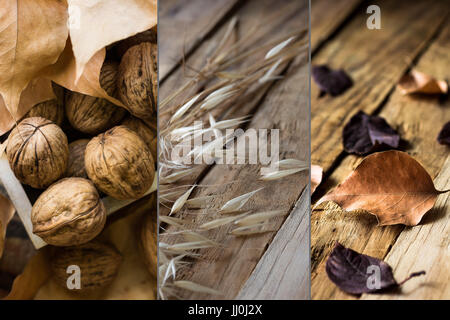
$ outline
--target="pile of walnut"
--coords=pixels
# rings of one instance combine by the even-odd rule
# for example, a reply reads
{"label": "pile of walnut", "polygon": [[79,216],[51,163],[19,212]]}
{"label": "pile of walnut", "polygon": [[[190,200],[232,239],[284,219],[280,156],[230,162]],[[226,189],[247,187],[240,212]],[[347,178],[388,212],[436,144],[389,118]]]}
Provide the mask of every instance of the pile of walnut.
{"label": "pile of walnut", "polygon": [[89,272],[92,266],[105,265],[102,269],[94,268],[95,277],[82,277],[82,289],[102,287],[112,281],[121,261],[120,254],[109,245],[98,243],[94,238],[103,230],[106,220],[106,211],[101,199],[102,193],[120,200],[139,199],[149,190],[154,180],[156,151],[157,55],[156,32],[152,29],[109,47],[107,58],[101,70],[100,83],[108,94],[121,100],[128,110],[116,106],[106,100],[72,92],[54,85],[55,94],[58,99],[41,103],[33,107],[12,131],[9,136],[6,151],[10,165],[18,180],[32,188],[44,190],[33,206],[31,216],[33,232],[49,244],[60,248],[53,248],[52,263],[56,280],[66,287],[66,268],[68,263],[78,265]]}

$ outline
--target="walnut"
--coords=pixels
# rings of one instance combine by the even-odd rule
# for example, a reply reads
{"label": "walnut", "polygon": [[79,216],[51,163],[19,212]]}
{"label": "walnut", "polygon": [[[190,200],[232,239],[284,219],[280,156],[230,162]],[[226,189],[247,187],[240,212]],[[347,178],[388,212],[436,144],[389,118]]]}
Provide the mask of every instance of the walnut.
{"label": "walnut", "polygon": [[119,68],[118,81],[118,94],[123,103],[127,106],[129,111],[135,116],[142,119],[149,119],[155,116],[157,108],[157,88],[158,84],[157,69],[157,45],[148,42],[144,42],[129,49],[122,58]]}
{"label": "walnut", "polygon": [[11,167],[18,180],[34,188],[45,188],[63,176],[66,170],[68,162],[68,143],[67,138],[63,131],[55,124],[49,120],[39,117],[33,117],[22,120],[16,128],[11,133],[8,140],[7,149],[7,156]]}
{"label": "walnut", "polygon": [[90,179],[94,182],[98,189],[114,198],[121,200],[130,199],[137,199],[143,196],[150,188],[153,182],[155,173],[154,162],[151,152],[145,143],[136,133],[124,126],[117,126],[92,139],[87,146],[85,154],[85,163],[86,171]]}
{"label": "walnut", "polygon": [[41,194],[33,206],[31,214],[31,218],[33,226],[33,232],[49,244],[57,246],[67,246],[83,244],[91,240],[101,232],[104,227],[106,220],[106,210],[93,183],[87,179],[81,178],[74,177],[70,178],[65,178],[53,184],[45,191]]}
{"label": "walnut", "polygon": [[67,268],[72,265],[78,266],[81,272],[80,285],[80,292],[91,291],[105,287],[113,281],[118,271],[122,261],[122,257],[115,247],[111,245],[105,244],[97,240],[94,240],[79,246],[53,248],[51,259],[51,267],[55,282],[67,289],[67,282],[69,275],[67,272]]}
{"label": "walnut", "polygon": [[157,26],[154,26],[154,27],[145,31],[128,38],[120,41],[115,44],[113,48],[115,53],[120,57],[123,56],[130,47],[137,45],[143,42],[146,42],[157,43]]}
{"label": "walnut", "polygon": [[63,105],[59,104],[56,99],[45,101],[36,105],[26,114],[24,118],[35,117],[41,117],[49,120],[53,122],[60,127],[64,119],[64,109]]}
{"label": "walnut", "polygon": [[[66,115],[71,125],[76,129],[84,133],[91,134],[97,134],[106,130],[118,124],[126,114],[126,110],[113,104],[105,99],[93,97],[72,91],[68,96],[66,104]],[[117,64],[110,62],[105,62],[101,71],[100,82],[101,86],[110,96],[114,96],[116,91]]]}
{"label": "walnut", "polygon": [[87,174],[85,170],[84,158],[85,152],[86,147],[89,142],[89,139],[81,139],[73,142],[69,144],[69,153],[68,166],[66,172],[66,177],[75,177],[88,178]]}
{"label": "walnut", "polygon": [[146,123],[138,118],[132,116],[128,116],[121,124],[138,134],[147,145],[149,147],[153,157],[153,159],[156,159],[156,146],[154,143],[156,136],[156,131],[153,131],[150,127],[146,125]]}

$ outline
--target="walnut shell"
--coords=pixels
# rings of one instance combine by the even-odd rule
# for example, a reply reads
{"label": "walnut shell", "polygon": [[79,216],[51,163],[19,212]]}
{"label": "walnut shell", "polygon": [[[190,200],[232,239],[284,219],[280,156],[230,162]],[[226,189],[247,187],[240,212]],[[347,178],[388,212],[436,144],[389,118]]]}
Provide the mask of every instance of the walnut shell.
{"label": "walnut shell", "polygon": [[157,88],[158,84],[157,69],[157,45],[147,42],[131,47],[125,54],[119,66],[118,81],[118,94],[123,103],[127,106],[130,113],[139,118],[144,119],[149,119],[155,116],[157,108]]}
{"label": "walnut shell", "polygon": [[79,266],[81,275],[80,279],[81,285],[80,291],[91,291],[105,287],[113,281],[118,271],[122,261],[122,257],[115,247],[111,245],[105,244],[97,240],[94,240],[82,245],[62,248],[54,248],[52,253],[51,262],[51,268],[53,272],[55,282],[63,287],[67,289],[67,282],[69,275],[67,272],[67,268],[72,265]]}
{"label": "walnut shell", "polygon": [[[120,122],[126,114],[126,110],[113,104],[107,100],[90,96],[75,92],[71,92],[67,97],[66,106],[66,115],[71,125],[76,129],[84,133],[95,135],[108,129],[114,126]],[[100,83],[102,87],[110,96],[114,96],[116,91],[117,64],[110,62],[105,62],[101,70]]]}
{"label": "walnut shell", "polygon": [[73,142],[69,144],[69,153],[68,164],[66,172],[66,177],[75,177],[88,178],[85,168],[84,159],[85,151],[86,147],[89,142],[89,139],[81,139]]}
{"label": "walnut shell", "polygon": [[156,137],[155,131],[153,131],[150,127],[146,125],[146,123],[138,118],[132,116],[128,116],[122,123],[122,125],[128,128],[138,134],[147,145],[149,147],[153,157],[153,159],[156,159],[156,145],[153,144]]}
{"label": "walnut shell", "polygon": [[145,42],[157,43],[157,25],[152,28],[125,39],[118,42],[114,45],[114,51],[119,57],[123,56],[130,47],[140,44],[140,43]]}
{"label": "walnut shell", "polygon": [[46,187],[63,176],[66,170],[68,162],[68,143],[67,138],[63,131],[55,124],[51,121],[40,117],[33,117],[22,120],[16,128],[10,134],[7,146],[7,156],[11,167],[17,179],[23,183],[39,189]]}
{"label": "walnut shell", "polygon": [[57,246],[67,246],[83,244],[91,240],[101,232],[104,227],[106,220],[106,210],[93,183],[86,179],[74,177],[62,179],[51,186],[41,194],[33,206],[31,214],[31,218],[33,226],[33,232],[49,244]]}
{"label": "walnut shell", "polygon": [[49,120],[53,122],[60,127],[64,119],[64,109],[63,105],[58,103],[56,99],[46,101],[42,102],[36,105],[26,114],[24,118],[37,117],[41,117]]}
{"label": "walnut shell", "polygon": [[124,126],[117,126],[92,139],[87,146],[85,154],[85,163],[86,171],[90,179],[94,182],[98,189],[114,198],[121,200],[130,199],[137,199],[143,196],[150,188],[153,182],[155,173],[154,162],[151,152],[145,143],[136,133]]}

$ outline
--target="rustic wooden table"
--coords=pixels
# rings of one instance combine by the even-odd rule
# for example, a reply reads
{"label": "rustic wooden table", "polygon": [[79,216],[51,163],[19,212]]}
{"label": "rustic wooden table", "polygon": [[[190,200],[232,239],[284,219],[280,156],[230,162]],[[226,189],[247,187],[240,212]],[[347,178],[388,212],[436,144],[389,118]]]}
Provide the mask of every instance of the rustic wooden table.
{"label": "rustic wooden table", "polygon": [[[312,140],[312,163],[322,165],[326,177],[312,198],[313,203],[344,179],[363,159],[343,152],[342,137],[342,127],[359,110],[382,116],[396,129],[407,143],[406,151],[423,165],[433,178],[438,189],[447,191],[450,187],[450,148],[435,141],[439,131],[450,118],[450,99],[443,102],[436,98],[420,98],[401,95],[396,87],[397,81],[413,67],[440,79],[450,79],[450,21],[448,16],[450,7],[448,1],[406,1],[392,0],[369,2],[354,0],[312,0],[312,65],[327,64],[333,68],[344,68],[354,80],[354,86],[341,96],[318,98],[318,87],[312,84],[311,112]],[[440,196],[435,206],[417,227],[389,226],[377,227],[374,216],[362,213],[344,213],[336,207],[312,212],[311,223],[311,278],[313,299],[357,299],[338,289],[328,278],[325,271],[325,262],[336,240],[359,252],[383,259],[391,265],[396,279],[401,280],[414,271],[425,270],[427,275],[405,284],[400,292],[381,295],[364,295],[359,299],[450,299],[449,193]],[[366,26],[366,7],[372,3],[381,7],[381,30],[369,30]]]}
{"label": "rustic wooden table", "polygon": [[[309,191],[306,187],[309,179],[309,172],[303,172],[268,184],[258,180],[260,165],[215,165],[202,168],[182,184],[196,184],[209,187],[198,188],[190,197],[214,195],[210,209],[218,209],[228,200],[264,186],[263,190],[257,193],[246,206],[249,210],[286,210],[286,216],[277,218],[273,226],[276,231],[243,237],[230,236],[231,226],[224,226],[207,235],[222,246],[200,250],[201,258],[194,260],[177,274],[177,280],[187,280],[220,291],[220,296],[184,291],[181,298],[189,299],[308,299],[310,294],[309,286]],[[237,38],[242,37],[255,25],[270,17],[253,36],[266,42],[271,39],[275,40],[307,27],[308,1],[288,1],[254,0],[250,1],[222,0],[213,1],[201,0],[188,1],[170,0],[160,3],[159,38],[165,40],[160,42],[160,89],[159,96],[162,101],[189,79],[189,74],[202,67],[211,49],[219,43],[233,18],[238,17]],[[228,119],[250,114],[250,120],[243,128],[280,128],[280,153],[283,158],[294,158],[308,161],[309,154],[308,53],[306,48],[301,55],[289,65],[283,80],[270,83],[265,90],[240,109],[226,115]],[[192,219],[193,229],[212,217],[203,214]],[[189,212],[182,210],[175,216],[188,219]],[[161,239],[165,242],[176,242],[172,236],[169,240],[162,232]],[[168,119],[160,117],[160,127],[164,127]],[[243,63],[242,67],[251,64],[258,56]],[[176,227],[169,226],[166,232],[177,231]],[[167,209],[160,206],[161,214],[167,214]],[[183,53],[185,57],[186,68],[182,64]]]}

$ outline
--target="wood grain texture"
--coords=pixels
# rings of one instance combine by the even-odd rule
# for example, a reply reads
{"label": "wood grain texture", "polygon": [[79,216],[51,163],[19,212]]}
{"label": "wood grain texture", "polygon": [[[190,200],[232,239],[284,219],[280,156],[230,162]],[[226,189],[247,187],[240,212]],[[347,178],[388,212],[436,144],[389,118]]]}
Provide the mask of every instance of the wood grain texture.
{"label": "wood grain texture", "polygon": [[241,1],[237,0],[216,0],[212,1],[204,0],[192,0],[186,1],[170,0],[160,1],[159,8],[159,32],[158,37],[163,40],[159,42],[159,50],[162,54],[159,59],[159,77],[160,81],[164,80],[167,75],[174,67],[180,63],[184,55],[189,54],[205,37],[230,10],[234,6]]}
{"label": "wood grain texture", "polygon": [[[304,52],[290,67],[283,81],[276,82],[269,92],[267,87],[263,92],[268,92],[263,102],[259,103],[260,94],[240,110],[234,110],[225,117],[229,118],[257,111],[248,127],[253,128],[280,128],[280,149],[282,157],[307,159],[309,128],[307,124],[308,114],[307,95],[308,89],[307,52]],[[182,211],[178,216],[191,221],[193,230],[205,222],[219,216],[216,212],[227,200],[262,186],[267,186],[247,203],[246,208],[257,210],[283,209],[288,214],[298,199],[307,182],[308,173],[304,172],[270,184],[258,181],[260,165],[218,165],[211,168],[203,179],[196,182],[207,187],[197,188],[191,197],[214,194],[216,198],[206,210],[208,215]],[[193,261],[191,267],[180,270],[179,279],[188,280],[220,290],[224,294],[219,297],[185,292],[182,298],[191,299],[235,298],[274,237],[274,231],[254,236],[238,237],[228,235],[230,228],[224,227],[204,234],[212,239],[220,242],[223,248],[206,249],[201,251],[202,259]],[[275,11],[280,5],[271,1],[248,1],[237,14],[239,20],[238,37],[245,35],[247,30],[256,23],[261,24],[261,17],[271,15],[271,26],[263,25],[254,36],[264,42],[289,34],[295,30],[306,27],[307,3],[285,1],[293,8]],[[188,60],[189,67],[198,68],[202,66],[214,41],[219,42],[226,26],[216,33],[209,43],[205,42],[196,50]],[[183,76],[183,70],[176,70],[161,87],[162,98],[187,80]],[[285,218],[277,218],[270,226],[270,230],[278,230]],[[180,241],[176,237],[170,237],[170,242],[162,233],[161,241],[174,243]],[[191,183],[201,175],[197,175],[184,183]],[[252,63],[259,57],[253,57],[248,63]],[[177,230],[169,227],[168,232]]]}
{"label": "wood grain texture", "polygon": [[[340,299],[355,298],[340,291],[328,278],[324,269],[326,260],[336,239],[344,245],[362,253],[383,259],[390,251],[400,234],[402,238],[403,226],[376,227],[376,219],[365,213],[343,213],[337,206],[330,205],[326,210],[317,210],[312,213],[312,227],[311,231],[312,251],[312,299]],[[379,114],[386,119],[389,124],[399,131],[401,137],[405,140],[402,144],[402,149],[407,152],[422,164],[434,179],[444,166],[444,162],[448,155],[448,147],[440,145],[436,140],[439,131],[443,124],[450,119],[450,101],[442,101],[437,97],[413,96],[404,96],[396,88]],[[440,79],[447,79],[450,75],[448,69],[441,67],[450,64],[450,39],[449,22],[445,23],[438,35],[420,58],[418,63],[414,68],[432,75]],[[345,178],[360,162],[363,158],[354,156],[346,156],[323,184],[317,192],[319,196],[330,190]],[[434,209],[424,217],[433,215]],[[447,282],[442,277],[440,281]]]}
{"label": "wood grain texture", "polygon": [[297,202],[295,207],[278,232],[273,240],[237,297],[237,299],[246,300],[302,300],[309,299],[310,295],[310,280],[309,267],[310,263],[309,254],[309,230],[310,224],[309,219],[310,211],[309,207],[310,189],[306,188]]}
{"label": "wood grain texture", "polygon": [[325,172],[329,170],[336,159],[343,151],[341,133],[343,125],[359,110],[363,110],[367,113],[372,113],[378,108],[401,76],[407,69],[411,62],[425,47],[441,25],[448,11],[448,7],[444,1],[414,1],[414,5],[410,1],[386,0],[377,4],[381,6],[383,14],[383,26],[381,30],[368,30],[365,25],[367,16],[365,12],[360,12],[328,43],[313,58],[312,65],[326,64],[333,68],[342,68],[347,71],[354,81],[354,86],[340,96],[318,98],[319,88],[313,83],[311,95],[312,162],[322,166]]}
{"label": "wood grain texture", "polygon": [[362,0],[311,0],[311,51],[313,52],[332,34],[336,31],[336,30],[362,2]]}
{"label": "wood grain texture", "polygon": [[[426,275],[422,277],[406,282],[401,288],[399,292],[394,292],[389,294],[377,295],[363,295],[361,299],[387,299],[391,300],[404,299],[424,299],[428,300],[443,299],[448,300],[450,297],[450,252],[449,248],[450,230],[450,217],[449,213],[450,199],[449,193],[440,195],[432,211],[428,213],[427,218],[419,226],[408,228],[401,233],[385,260],[393,269],[393,273],[398,281],[405,279],[413,272],[422,270],[426,271]],[[436,187],[441,190],[450,190],[450,156],[448,156],[441,172],[435,180]]]}

